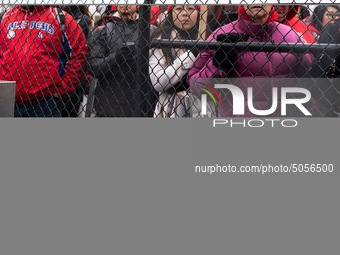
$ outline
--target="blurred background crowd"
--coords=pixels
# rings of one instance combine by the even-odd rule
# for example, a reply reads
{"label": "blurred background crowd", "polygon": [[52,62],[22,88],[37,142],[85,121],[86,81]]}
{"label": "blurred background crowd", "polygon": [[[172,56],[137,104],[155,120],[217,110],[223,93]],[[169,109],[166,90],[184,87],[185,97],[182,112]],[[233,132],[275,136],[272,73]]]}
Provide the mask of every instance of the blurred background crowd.
{"label": "blurred background crowd", "polygon": [[[100,5],[38,6],[24,5],[22,6],[2,6],[0,29],[2,34],[0,65],[1,69],[0,80],[16,80],[15,108],[14,117],[83,117],[86,107],[91,107],[92,116],[101,117],[193,117],[193,106],[192,95],[199,95],[207,86],[205,81],[218,78],[304,78],[337,78],[339,74],[338,69],[338,54],[311,54],[307,49],[305,53],[295,54],[291,52],[269,52],[239,51],[235,48],[221,47],[214,50],[195,46],[179,47],[147,47],[147,58],[143,59],[142,50],[138,45],[146,30],[148,44],[160,40],[200,41],[211,42],[215,41],[235,44],[239,42],[303,43],[308,44],[320,43],[339,44],[340,5],[213,5],[209,6],[193,5],[167,5],[151,6],[147,27],[140,27],[139,5]],[[338,116],[340,92],[337,83],[333,81],[309,87],[313,97],[310,111],[316,116]],[[239,81],[236,85],[243,91],[252,86],[254,107],[264,111],[270,111],[272,93],[269,89],[275,85],[258,84],[255,80],[247,84]],[[211,116],[232,116],[232,97],[226,95],[220,95],[225,102],[217,114],[212,110]],[[94,103],[89,106],[87,102],[92,79],[97,80],[93,89]],[[147,83],[148,93],[139,89]],[[148,70],[139,68],[144,63],[148,63]],[[144,103],[143,114],[136,110]],[[252,115],[246,110],[245,116]],[[269,113],[275,115],[274,111]]]}

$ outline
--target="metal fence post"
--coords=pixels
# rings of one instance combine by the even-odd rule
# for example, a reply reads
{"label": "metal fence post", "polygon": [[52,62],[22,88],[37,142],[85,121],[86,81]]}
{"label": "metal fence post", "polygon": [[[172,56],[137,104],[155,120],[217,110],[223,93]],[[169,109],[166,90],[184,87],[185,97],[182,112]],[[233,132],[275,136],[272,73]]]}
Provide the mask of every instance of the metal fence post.
{"label": "metal fence post", "polygon": [[[150,5],[139,5],[139,14],[140,16],[138,25],[139,25],[138,53],[137,62],[137,83],[139,87],[138,91],[137,100],[139,107],[135,111],[135,117],[146,117],[148,110],[148,95],[153,92],[149,83],[148,84],[149,70],[149,49],[150,27]],[[152,3],[152,0],[149,2],[144,3]]]}

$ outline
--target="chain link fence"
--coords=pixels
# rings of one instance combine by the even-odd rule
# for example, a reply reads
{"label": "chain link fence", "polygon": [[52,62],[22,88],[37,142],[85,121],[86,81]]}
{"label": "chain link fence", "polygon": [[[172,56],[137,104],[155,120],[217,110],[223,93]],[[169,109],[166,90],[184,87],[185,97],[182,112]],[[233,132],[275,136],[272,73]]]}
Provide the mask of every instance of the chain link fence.
{"label": "chain link fence", "polygon": [[[338,5],[320,5],[312,12],[303,6],[287,5],[279,6],[263,5],[158,5],[107,5],[97,6],[81,5],[59,6],[28,5],[24,6],[2,6],[1,21],[0,63],[1,67],[0,80],[16,81],[15,106],[14,116],[19,117],[163,117],[294,116],[338,117],[340,112],[339,53],[340,34],[339,29],[340,9]],[[284,100],[300,100],[301,106],[289,105],[284,115],[282,108]],[[243,112],[237,113],[235,105],[239,100],[235,92],[242,93]],[[220,88],[215,84],[230,84],[236,87],[235,91]],[[305,113],[300,109],[306,109],[310,115]],[[306,90],[293,90],[297,88]]]}

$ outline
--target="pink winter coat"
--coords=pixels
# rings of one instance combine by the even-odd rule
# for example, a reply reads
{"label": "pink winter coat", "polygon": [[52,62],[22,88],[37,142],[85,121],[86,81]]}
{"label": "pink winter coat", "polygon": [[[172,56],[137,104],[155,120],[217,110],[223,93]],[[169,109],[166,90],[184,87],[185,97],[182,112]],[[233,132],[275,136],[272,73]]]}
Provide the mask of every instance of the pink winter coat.
{"label": "pink winter coat", "polygon": [[[197,87],[205,87],[199,81],[205,83],[208,78],[222,78],[226,77],[226,73],[228,73],[228,78],[237,78],[242,77],[234,85],[238,86],[244,92],[245,100],[245,117],[256,116],[247,110],[247,97],[246,88],[250,86],[253,87],[253,104],[256,109],[270,109],[272,104],[271,100],[272,94],[272,87],[278,87],[277,80],[272,80],[276,78],[301,77],[307,73],[311,65],[311,60],[309,56],[302,54],[297,56],[293,54],[283,53],[261,52],[241,52],[235,59],[234,69],[229,72],[229,74],[227,69],[221,69],[213,65],[213,50],[206,50],[199,55],[194,64],[194,66],[189,73],[188,77],[188,81],[194,94],[198,94],[202,91]],[[240,17],[239,19],[216,30],[206,41],[214,41],[218,34],[233,32],[248,34],[249,36],[248,42],[273,42],[277,43],[281,42],[296,43],[301,43],[298,35],[289,27],[274,21],[268,24],[253,23]],[[219,111],[219,117],[232,116],[232,97],[228,90],[221,95],[222,101],[222,106]],[[273,115],[277,116],[280,112],[280,101],[279,99],[277,111]],[[266,78],[267,83],[262,80],[257,78]],[[248,80],[246,84],[244,84],[244,80]],[[248,81],[254,81],[250,84]]]}

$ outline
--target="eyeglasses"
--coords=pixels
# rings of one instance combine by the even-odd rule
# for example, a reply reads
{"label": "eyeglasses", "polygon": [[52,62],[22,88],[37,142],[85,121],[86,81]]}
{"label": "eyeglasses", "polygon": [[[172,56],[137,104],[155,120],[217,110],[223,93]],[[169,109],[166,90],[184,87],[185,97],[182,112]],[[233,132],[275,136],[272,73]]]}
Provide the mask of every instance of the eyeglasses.
{"label": "eyeglasses", "polygon": [[326,16],[331,19],[340,19],[340,13],[332,14],[334,13],[326,13]]}

